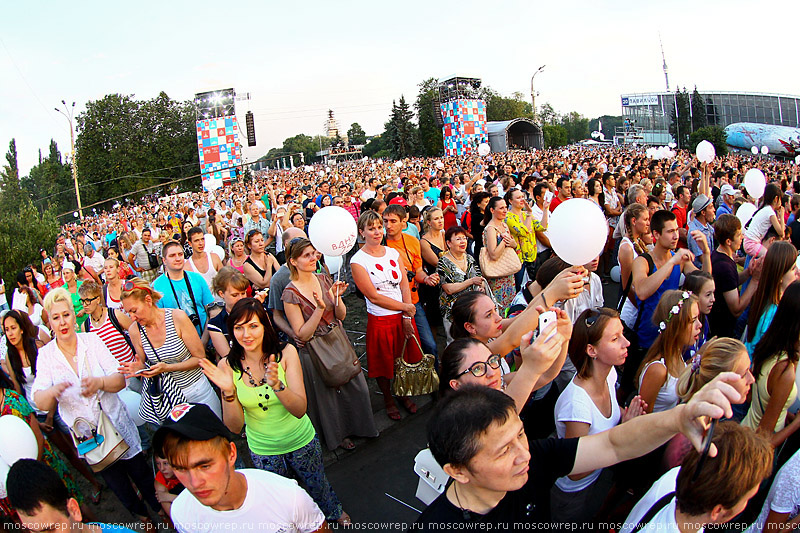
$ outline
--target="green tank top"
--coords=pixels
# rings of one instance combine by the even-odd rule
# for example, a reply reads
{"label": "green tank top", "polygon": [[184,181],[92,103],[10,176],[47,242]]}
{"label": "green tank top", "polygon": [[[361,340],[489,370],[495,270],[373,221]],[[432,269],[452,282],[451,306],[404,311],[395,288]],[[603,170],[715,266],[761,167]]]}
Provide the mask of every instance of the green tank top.
{"label": "green tank top", "polygon": [[[244,384],[242,372],[234,372],[234,381],[237,397],[243,408],[248,446],[252,452],[258,455],[279,455],[292,452],[308,444],[315,437],[315,430],[307,414],[298,419],[285,408],[272,389],[265,384],[258,387],[251,387]],[[285,373],[283,366],[278,364],[279,379],[286,385]],[[259,404],[267,407],[266,412]]]}

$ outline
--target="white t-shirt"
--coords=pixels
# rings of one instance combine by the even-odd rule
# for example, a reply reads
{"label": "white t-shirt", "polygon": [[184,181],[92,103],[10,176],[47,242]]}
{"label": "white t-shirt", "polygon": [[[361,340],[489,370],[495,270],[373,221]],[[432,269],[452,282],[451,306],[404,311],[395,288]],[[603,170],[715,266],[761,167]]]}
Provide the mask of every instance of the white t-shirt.
{"label": "white t-shirt", "polygon": [[[541,223],[543,216],[543,211],[534,201],[531,206],[531,212],[533,217],[537,222]],[[536,241],[537,249],[537,253],[540,253],[549,249],[548,247],[543,244],[538,238]],[[548,232],[546,230],[543,234],[549,238]]]}
{"label": "white t-shirt", "polygon": [[219,531],[234,531],[238,529],[252,530],[267,533],[303,533],[315,531],[322,527],[325,518],[317,505],[295,481],[270,472],[254,469],[245,469],[236,471],[246,476],[247,492],[244,502],[238,509],[226,511],[217,511],[200,503],[189,490],[185,490],[173,501],[170,514],[178,533],[215,533]]}
{"label": "white t-shirt", "polygon": [[774,209],[770,206],[766,206],[759,210],[753,215],[752,220],[748,223],[747,227],[744,231],[744,236],[759,243],[766,234],[769,228],[772,224],[770,220],[770,216],[776,216]]}
{"label": "white t-shirt", "polygon": [[[659,499],[671,492],[675,491],[677,477],[680,467],[675,467],[667,472],[657,481],[653,485],[631,511],[620,530],[620,533],[632,533],[637,524]],[[659,511],[641,531],[652,531],[660,533],[680,533],[675,519],[676,503],[674,496],[672,501]],[[703,533],[704,528],[700,528],[696,533]]]}
{"label": "white t-shirt", "polygon": [[[375,257],[368,254],[361,249],[351,258],[351,264],[358,264],[366,270],[372,283],[380,294],[393,299],[399,302],[403,301],[400,287],[402,272],[400,265],[399,252],[385,245],[385,253],[383,257]],[[374,316],[386,316],[400,313],[400,311],[389,310],[376,305],[366,298],[366,305],[368,313]]]}
{"label": "white t-shirt", "polygon": [[563,309],[569,316],[571,321],[574,323],[582,312],[587,309],[598,309],[604,306],[604,298],[602,282],[600,278],[596,273],[590,272],[588,288],[585,286],[583,291],[576,297],[565,301]]}
{"label": "white t-shirt", "polygon": [[746,531],[746,533],[760,533],[771,510],[781,514],[788,513],[789,521],[800,514],[800,451],[798,451],[782,466],[774,480],[758,518]]}
{"label": "white t-shirt", "polygon": [[[616,399],[616,393],[615,386],[617,378],[616,370],[612,367],[606,381],[608,386],[612,409],[610,417],[605,418],[586,391],[572,380],[560,395],[555,406],[556,431],[559,438],[565,438],[566,422],[581,422],[590,424],[588,435],[596,434],[614,427],[619,424],[621,416],[620,409]],[[564,492],[578,492],[589,486],[600,476],[602,469],[598,469],[582,479],[575,481],[570,479],[566,476],[559,478],[556,482],[556,486]]]}

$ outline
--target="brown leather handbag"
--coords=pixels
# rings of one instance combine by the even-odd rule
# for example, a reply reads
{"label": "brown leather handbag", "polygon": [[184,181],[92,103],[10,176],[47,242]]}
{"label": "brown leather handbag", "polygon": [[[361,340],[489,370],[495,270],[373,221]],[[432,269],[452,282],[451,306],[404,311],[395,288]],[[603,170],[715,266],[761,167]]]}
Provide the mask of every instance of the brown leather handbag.
{"label": "brown leather handbag", "polygon": [[350,340],[338,320],[327,325],[328,331],[323,335],[316,335],[306,343],[313,364],[326,386],[333,387],[339,387],[349,382],[361,373],[361,365]]}

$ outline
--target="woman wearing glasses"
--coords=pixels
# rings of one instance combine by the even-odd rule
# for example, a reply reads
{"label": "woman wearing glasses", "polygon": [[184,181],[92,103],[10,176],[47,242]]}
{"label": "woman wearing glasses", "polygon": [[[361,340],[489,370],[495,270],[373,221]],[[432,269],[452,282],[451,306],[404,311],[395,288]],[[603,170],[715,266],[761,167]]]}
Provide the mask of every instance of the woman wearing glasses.
{"label": "woman wearing glasses", "polygon": [[[129,447],[119,460],[100,472],[107,484],[127,509],[147,525],[152,525],[144,501],[156,512],[160,512],[160,505],[155,495],[153,474],[144,457],[137,428],[116,393],[124,388],[125,380],[118,370],[119,363],[95,334],[76,333],[74,310],[70,295],[66,290],[58,288],[49,292],[45,300],[45,307],[50,318],[50,325],[55,334],[55,339],[39,350],[32,392],[37,407],[46,412],[57,408],[61,418],[68,427],[76,426],[76,418],[98,421],[102,402],[102,410]],[[143,498],[138,497],[134,484]]]}
{"label": "woman wearing glasses", "polygon": [[[621,410],[616,397],[617,372],[614,367],[623,365],[627,356],[627,348],[631,343],[624,338],[622,323],[617,312],[607,308],[585,310],[577,318],[569,344],[569,357],[577,369],[577,373],[560,395],[555,406],[556,431],[559,438],[575,438],[602,432],[643,413],[645,407],[640,397],[635,397],[628,408]],[[559,478],[552,493],[552,517],[554,521],[582,523],[592,518],[599,509],[611,487],[610,473],[601,476],[602,470],[588,472]]]}
{"label": "woman wearing glasses", "polygon": [[261,302],[253,298],[239,300],[233,307],[228,318],[228,330],[232,332],[231,351],[216,366],[205,358],[199,362],[205,375],[219,387],[224,401],[222,419],[231,432],[240,433],[244,427],[254,466],[286,477],[293,477],[299,480],[323,512],[329,521],[337,521],[342,525],[349,524],[350,518],[343,510],[325,475],[320,443],[307,413],[307,400],[300,360],[296,350],[292,345],[281,343]]}
{"label": "woman wearing glasses", "polygon": [[91,281],[87,281],[78,289],[82,305],[88,316],[83,327],[83,331],[96,333],[121,365],[134,362],[136,357],[130,343],[126,336],[128,329],[133,322],[125,313],[112,308],[107,308],[103,299],[103,291],[100,285]]}
{"label": "woman wearing glasses", "polygon": [[[401,416],[391,391],[390,381],[394,376],[394,359],[402,355],[411,363],[418,362],[422,357],[413,340],[407,343],[413,347],[408,350],[408,355],[400,354],[404,338],[419,337],[413,318],[417,308],[412,304],[407,272],[398,252],[394,249],[383,245],[384,231],[382,219],[375,211],[367,210],[359,217],[357,227],[365,245],[351,258],[351,269],[355,284],[365,297],[368,316],[366,345],[369,373],[370,377],[375,377],[383,395],[388,417],[393,420],[400,420]],[[401,400],[409,412],[416,412],[416,406],[410,398],[404,396]]]}
{"label": "woman wearing glasses", "polygon": [[[219,398],[199,368],[199,361],[205,358],[205,350],[195,327],[184,311],[177,309],[162,309],[155,306],[162,295],[152,289],[148,283],[137,277],[123,284],[122,300],[124,309],[136,324],[129,331],[136,353],[136,361],[119,365],[127,377],[138,375],[143,377],[141,417],[148,422],[157,424],[161,422],[156,413],[158,402],[181,403],[185,402],[206,404],[220,417],[222,413]],[[159,387],[152,385],[156,379]]]}
{"label": "woman wearing glasses", "polygon": [[[327,334],[331,323],[341,328],[347,310],[340,296],[347,290],[347,283],[340,281],[333,283],[328,275],[316,274],[317,262],[320,255],[308,239],[301,238],[290,246],[287,264],[290,271],[291,281],[283,292],[284,312],[296,338],[307,343],[312,337]],[[308,400],[308,414],[329,449],[333,450],[339,446],[348,450],[356,447],[349,436],[373,437],[378,435],[374,423],[365,376],[361,373],[347,383],[337,388],[327,386],[316,371],[310,354],[306,348],[300,346],[299,350]]]}
{"label": "woman wearing glasses", "polygon": [[262,233],[260,230],[255,229],[248,232],[245,239],[245,245],[249,252],[249,257],[244,261],[243,272],[253,285],[255,289],[264,289],[269,287],[272,276],[280,267],[280,265],[274,256],[266,251],[266,242]]}

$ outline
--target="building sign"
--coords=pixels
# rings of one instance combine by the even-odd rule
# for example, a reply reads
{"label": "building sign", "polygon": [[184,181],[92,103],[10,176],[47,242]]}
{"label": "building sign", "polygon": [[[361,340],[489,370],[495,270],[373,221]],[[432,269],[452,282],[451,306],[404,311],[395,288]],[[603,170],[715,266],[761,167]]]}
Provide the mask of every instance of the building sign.
{"label": "building sign", "polygon": [[634,106],[648,106],[652,105],[655,106],[659,105],[658,95],[641,95],[637,96],[622,96],[621,98],[623,107]]}

